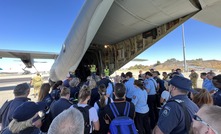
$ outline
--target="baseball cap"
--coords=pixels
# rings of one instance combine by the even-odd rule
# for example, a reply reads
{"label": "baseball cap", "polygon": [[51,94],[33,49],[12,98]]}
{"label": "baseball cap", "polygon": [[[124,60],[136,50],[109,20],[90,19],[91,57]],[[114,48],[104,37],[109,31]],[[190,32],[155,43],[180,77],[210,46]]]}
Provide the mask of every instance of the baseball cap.
{"label": "baseball cap", "polygon": [[169,84],[170,84],[182,90],[184,90],[195,93],[196,91],[192,89],[192,84],[191,80],[187,79],[187,78],[175,75],[169,82]]}
{"label": "baseball cap", "polygon": [[39,102],[37,103],[29,101],[27,102],[25,102],[15,109],[14,113],[13,114],[13,119],[15,119],[19,122],[25,121],[31,118],[38,112],[45,109],[46,107],[46,103],[44,102]]}

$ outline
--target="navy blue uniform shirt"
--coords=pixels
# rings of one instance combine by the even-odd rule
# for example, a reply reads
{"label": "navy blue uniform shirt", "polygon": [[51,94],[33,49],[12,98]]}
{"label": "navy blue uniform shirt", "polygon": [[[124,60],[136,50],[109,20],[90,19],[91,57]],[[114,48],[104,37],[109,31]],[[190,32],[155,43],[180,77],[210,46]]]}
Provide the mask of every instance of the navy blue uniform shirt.
{"label": "navy blue uniform shirt", "polygon": [[70,87],[69,83],[70,81],[71,80],[67,79],[63,81],[63,86],[68,87]]}
{"label": "navy blue uniform shirt", "polygon": [[221,106],[221,90],[220,89],[213,95],[213,99],[214,105]]}
{"label": "navy blue uniform shirt", "polygon": [[[181,105],[176,102],[172,101],[165,104],[163,108],[161,109],[158,122],[157,124],[161,131],[165,134],[187,134],[186,130],[185,129],[186,125],[185,124],[185,114],[183,109]],[[193,115],[199,110],[198,106],[194,103],[185,95],[177,95],[177,96],[170,98],[174,100],[175,99],[182,100],[187,109],[187,110],[190,115],[190,119],[192,122]]]}
{"label": "navy blue uniform shirt", "polygon": [[2,129],[8,126],[8,125],[11,121],[12,119],[12,115],[17,107],[24,103],[25,102],[31,99],[24,97],[18,97],[20,98],[15,98],[11,103],[9,107],[9,109],[6,115],[6,116],[5,120],[2,120]]}
{"label": "navy blue uniform shirt", "polygon": [[61,98],[60,99],[52,103],[50,107],[50,112],[53,120],[58,114],[59,114],[64,111],[64,110],[69,108],[72,104],[73,103],[70,103],[67,99]]}
{"label": "navy blue uniform shirt", "polygon": [[47,107],[51,107],[50,106],[53,101],[53,99],[51,95],[52,94],[48,94],[43,98],[42,102],[43,101],[46,103]]}

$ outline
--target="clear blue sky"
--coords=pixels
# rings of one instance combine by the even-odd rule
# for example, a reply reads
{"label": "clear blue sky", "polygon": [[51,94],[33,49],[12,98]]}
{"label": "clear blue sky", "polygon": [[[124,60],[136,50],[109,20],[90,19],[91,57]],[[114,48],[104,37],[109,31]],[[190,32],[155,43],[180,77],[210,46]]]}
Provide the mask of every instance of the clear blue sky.
{"label": "clear blue sky", "polygon": [[[0,49],[25,50],[53,52],[59,53],[63,42],[64,42],[72,25],[80,10],[84,0],[14,0],[2,0],[0,3]],[[199,58],[208,59],[215,59],[220,60],[219,52],[221,49],[221,39],[220,37],[221,33],[221,29],[192,19],[185,23],[186,54],[186,60]],[[140,58],[144,58],[149,60],[148,64],[152,63],[156,63],[157,60],[163,62],[168,59],[175,58],[179,60],[183,60],[182,47],[182,29],[183,28],[179,27],[159,41],[154,45],[137,57]],[[5,62],[3,59],[0,59],[1,64]]]}

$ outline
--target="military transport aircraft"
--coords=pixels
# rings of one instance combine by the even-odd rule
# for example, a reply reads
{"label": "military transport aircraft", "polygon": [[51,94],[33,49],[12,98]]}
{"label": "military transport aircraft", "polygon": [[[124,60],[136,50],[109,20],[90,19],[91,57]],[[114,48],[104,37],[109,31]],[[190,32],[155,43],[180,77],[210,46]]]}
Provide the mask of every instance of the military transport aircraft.
{"label": "military transport aircraft", "polygon": [[80,68],[83,64],[89,65],[93,64],[97,65],[98,70],[102,70],[105,66],[109,67],[111,73],[120,68],[159,40],[173,30],[190,18],[193,18],[218,27],[221,27],[221,19],[219,16],[221,9],[221,0],[92,0],[86,0],[65,41],[58,57],[51,68],[50,74],[50,78],[55,81],[65,78],[68,71],[73,71]]}
{"label": "military transport aircraft", "polygon": [[120,68],[162,38],[190,18],[193,18],[218,27],[221,27],[221,19],[219,14],[221,10],[221,0],[86,0],[67,37],[62,46],[62,48],[50,71],[50,77],[52,81],[64,79],[68,71],[72,71],[82,69],[81,66],[95,64],[99,70],[103,70],[105,66],[109,67],[111,73]]}

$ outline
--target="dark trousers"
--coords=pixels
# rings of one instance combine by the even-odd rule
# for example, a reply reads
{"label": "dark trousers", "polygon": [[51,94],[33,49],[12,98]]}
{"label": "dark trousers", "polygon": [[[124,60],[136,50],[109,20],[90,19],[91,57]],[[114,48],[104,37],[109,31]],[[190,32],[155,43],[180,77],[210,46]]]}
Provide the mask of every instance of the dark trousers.
{"label": "dark trousers", "polygon": [[151,129],[155,129],[154,128],[158,120],[158,114],[156,100],[156,95],[148,95],[148,98],[147,103],[149,107],[149,113],[150,121],[150,125]]}
{"label": "dark trousers", "polygon": [[137,113],[136,111],[136,115],[134,120],[135,122],[135,124],[139,134],[151,134],[151,130],[149,122],[149,119],[148,112],[144,114],[140,113]]}

